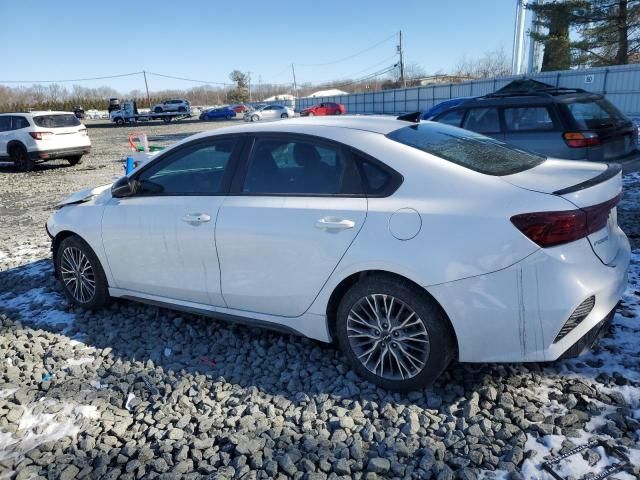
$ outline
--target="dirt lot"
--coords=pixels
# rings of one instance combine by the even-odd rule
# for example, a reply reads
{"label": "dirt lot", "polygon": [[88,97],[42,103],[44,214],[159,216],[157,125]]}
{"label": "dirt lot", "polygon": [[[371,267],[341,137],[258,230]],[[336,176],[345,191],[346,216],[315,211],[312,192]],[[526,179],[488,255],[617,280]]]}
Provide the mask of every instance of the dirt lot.
{"label": "dirt lot", "polygon": [[[69,308],[51,274],[49,240],[43,227],[53,205],[73,191],[110,182],[123,171],[119,161],[127,152],[127,134],[135,128],[117,128],[106,123],[87,121],[94,149],[82,165],[71,167],[62,161],[43,165],[30,173],[17,173],[9,164],[0,165],[0,478],[292,478],[325,479],[329,478],[550,479],[539,467],[545,459],[597,438],[624,449],[634,467],[611,478],[632,479],[640,474],[640,251],[634,251],[629,287],[611,333],[592,353],[575,360],[545,365],[454,365],[434,387],[406,395],[385,392],[355,377],[334,347],[287,335],[226,324],[214,320],[116,300],[109,308],[92,314]],[[625,175],[625,198],[619,208],[619,220],[637,248],[639,238],[640,174]],[[237,122],[188,122],[134,127],[149,134],[152,143],[167,145],[191,134]],[[617,461],[603,446],[562,461],[558,470],[576,478],[588,472],[596,473]]]}

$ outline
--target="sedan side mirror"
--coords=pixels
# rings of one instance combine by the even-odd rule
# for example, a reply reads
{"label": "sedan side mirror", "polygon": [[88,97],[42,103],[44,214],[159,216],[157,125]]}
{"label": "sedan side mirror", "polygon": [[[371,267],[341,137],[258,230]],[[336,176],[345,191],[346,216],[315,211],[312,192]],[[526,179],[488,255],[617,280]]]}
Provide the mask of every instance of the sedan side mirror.
{"label": "sedan side mirror", "polygon": [[117,198],[122,198],[130,196],[134,194],[136,189],[136,181],[125,176],[119,179],[112,185],[111,189],[111,193],[112,197]]}

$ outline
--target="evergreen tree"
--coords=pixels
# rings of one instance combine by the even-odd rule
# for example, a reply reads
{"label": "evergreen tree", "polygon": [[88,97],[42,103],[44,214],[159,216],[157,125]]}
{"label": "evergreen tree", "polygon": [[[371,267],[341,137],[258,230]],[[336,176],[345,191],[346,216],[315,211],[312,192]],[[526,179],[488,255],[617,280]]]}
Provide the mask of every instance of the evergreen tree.
{"label": "evergreen tree", "polygon": [[617,65],[640,62],[640,0],[590,0],[589,5],[584,14],[575,20],[581,37],[580,41],[574,43],[573,47],[577,54],[576,59],[579,64],[595,66]]}
{"label": "evergreen tree", "polygon": [[537,15],[536,25],[547,29],[546,33],[531,32],[530,35],[534,41],[544,44],[544,50],[541,71],[548,71],[569,69],[572,65],[570,30],[571,26],[577,22],[580,10],[588,6],[589,2],[585,0],[554,0],[549,2],[531,3],[526,6]]}

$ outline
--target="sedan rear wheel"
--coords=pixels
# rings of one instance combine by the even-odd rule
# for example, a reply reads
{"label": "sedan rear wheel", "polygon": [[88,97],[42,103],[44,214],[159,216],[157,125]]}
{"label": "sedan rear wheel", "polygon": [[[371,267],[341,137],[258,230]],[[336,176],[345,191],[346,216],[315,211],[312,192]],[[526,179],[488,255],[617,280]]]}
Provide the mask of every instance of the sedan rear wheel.
{"label": "sedan rear wheel", "polygon": [[286,119],[284,118],[288,118],[288,114],[287,113],[283,113],[282,115],[281,113],[281,118]]}
{"label": "sedan rear wheel", "polygon": [[105,305],[109,298],[106,277],[98,259],[89,245],[77,236],[71,236],[63,239],[56,251],[56,272],[61,283],[66,296],[74,305],[88,309],[100,308]]}
{"label": "sedan rear wheel", "polygon": [[257,122],[259,120],[259,116],[257,115],[252,115],[251,117],[251,121],[253,122]]}
{"label": "sedan rear wheel", "polygon": [[408,282],[385,276],[372,275],[354,285],[343,298],[339,306],[336,327],[338,340],[341,348],[356,371],[366,379],[384,388],[405,391],[426,386],[433,382],[449,364],[455,353],[455,343],[447,320],[437,304],[426,293]]}

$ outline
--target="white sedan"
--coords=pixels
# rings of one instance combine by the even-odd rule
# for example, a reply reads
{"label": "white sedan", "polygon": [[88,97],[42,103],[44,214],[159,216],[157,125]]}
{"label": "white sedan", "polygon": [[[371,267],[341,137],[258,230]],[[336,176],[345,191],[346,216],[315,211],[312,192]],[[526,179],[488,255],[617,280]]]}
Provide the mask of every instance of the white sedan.
{"label": "white sedan", "polygon": [[244,121],[251,122],[267,119],[292,118],[295,116],[295,112],[291,108],[280,105],[266,105],[256,110],[250,110],[244,113]]}
{"label": "white sedan", "polygon": [[386,388],[404,390],[418,388],[434,380],[454,359],[463,362],[539,362],[574,356],[591,346],[610,320],[625,287],[631,247],[616,222],[616,204],[622,191],[619,166],[547,159],[477,134],[437,123],[369,116],[365,117],[319,117],[217,129],[185,139],[110,186],[79,192],[63,202],[48,221],[56,273],[71,304],[100,309],[110,297],[126,298],[227,319],[274,327],[326,342],[336,340],[353,368],[366,379]]}

